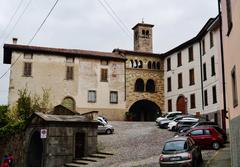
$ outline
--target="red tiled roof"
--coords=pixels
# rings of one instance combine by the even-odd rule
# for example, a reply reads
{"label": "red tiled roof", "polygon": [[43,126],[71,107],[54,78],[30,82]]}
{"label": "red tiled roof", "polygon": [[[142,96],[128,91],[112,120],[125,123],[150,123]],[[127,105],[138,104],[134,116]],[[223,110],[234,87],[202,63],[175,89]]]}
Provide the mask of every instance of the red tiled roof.
{"label": "red tiled roof", "polygon": [[4,60],[3,60],[5,64],[11,64],[11,61],[12,51],[21,51],[37,53],[44,53],[54,55],[72,56],[77,57],[93,58],[98,59],[110,59],[121,60],[123,61],[127,59],[123,56],[117,53],[107,52],[92,51],[86,50],[73,49],[55,48],[44,47],[36,46],[23,45],[11,44],[4,44]]}

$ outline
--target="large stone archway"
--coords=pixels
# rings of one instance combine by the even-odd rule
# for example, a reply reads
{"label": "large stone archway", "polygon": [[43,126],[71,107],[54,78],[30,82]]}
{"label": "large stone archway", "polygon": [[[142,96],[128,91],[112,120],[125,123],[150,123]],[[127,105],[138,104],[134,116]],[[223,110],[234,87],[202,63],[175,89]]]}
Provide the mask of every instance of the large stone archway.
{"label": "large stone archway", "polygon": [[187,110],[186,112],[186,103],[185,96],[181,95],[177,98],[176,107],[177,111],[180,111],[184,113],[182,114],[186,114]]}
{"label": "large stone archway", "polygon": [[161,114],[161,110],[159,106],[155,103],[151,101],[147,100],[140,100],[136,102],[129,108],[129,112],[132,116],[132,120],[135,121],[155,121],[156,118]]}

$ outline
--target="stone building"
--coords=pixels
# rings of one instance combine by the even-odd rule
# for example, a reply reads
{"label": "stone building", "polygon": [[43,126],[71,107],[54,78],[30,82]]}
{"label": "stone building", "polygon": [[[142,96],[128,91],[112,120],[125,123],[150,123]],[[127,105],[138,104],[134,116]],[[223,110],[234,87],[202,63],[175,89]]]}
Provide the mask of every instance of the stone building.
{"label": "stone building", "polygon": [[125,56],[127,60],[126,63],[126,71],[125,75],[126,79],[126,111],[131,115],[133,120],[138,121],[153,121],[161,113],[164,108],[164,73],[163,69],[164,65],[164,57],[162,54],[158,54],[152,53],[152,29],[153,25],[143,23],[139,23],[132,28],[134,32],[134,51],[120,49],[116,49],[112,52],[116,52]]}
{"label": "stone building", "polygon": [[219,15],[218,17],[209,19],[198,34],[193,38],[176,47],[165,53],[166,58],[164,63],[165,93],[165,110],[168,111],[183,111],[182,112],[194,115],[198,113],[205,116],[207,120],[215,121],[221,124],[225,125],[225,119],[223,111],[222,113],[223,105],[223,96],[222,92],[223,88],[222,73],[222,64],[220,46]]}
{"label": "stone building", "polygon": [[42,95],[42,89],[48,90],[50,95],[50,101],[53,107],[54,106],[61,104],[69,108],[69,109],[83,113],[94,111],[98,111],[100,115],[103,115],[109,119],[118,120],[123,120],[125,111],[125,76],[120,74],[125,73],[125,57],[119,54],[93,51],[89,51],[73,49],[52,48],[12,44],[4,44],[4,63],[9,64],[14,64],[13,68],[11,68],[10,74],[9,95],[8,102],[10,105],[14,105],[18,98],[18,90],[26,88],[33,94]]}

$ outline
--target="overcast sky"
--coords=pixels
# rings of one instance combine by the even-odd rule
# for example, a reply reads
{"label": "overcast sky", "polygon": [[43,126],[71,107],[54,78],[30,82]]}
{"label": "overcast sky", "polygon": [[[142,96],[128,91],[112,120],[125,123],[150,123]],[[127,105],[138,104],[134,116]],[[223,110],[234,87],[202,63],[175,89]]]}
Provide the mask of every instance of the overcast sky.
{"label": "overcast sky", "polygon": [[[153,33],[153,50],[157,53],[163,53],[195,36],[207,21],[208,19],[217,15],[217,0],[117,0],[59,0],[58,4],[44,25],[31,44],[49,47],[78,48],[78,49],[104,51],[110,52],[115,48],[119,48],[133,50],[133,45],[132,32],[131,28],[143,19],[145,23],[154,24]],[[53,5],[56,0],[0,0],[0,77],[10,66],[3,64],[3,43],[12,43],[12,37],[18,37],[18,44],[27,44],[30,40]],[[9,73],[0,80],[0,104],[7,104],[9,77]],[[101,4],[105,4],[106,9],[108,4],[114,12],[122,21],[117,24],[111,16],[107,13],[105,8]],[[13,15],[20,3],[21,4],[15,15]],[[122,28],[118,25],[122,25]]]}

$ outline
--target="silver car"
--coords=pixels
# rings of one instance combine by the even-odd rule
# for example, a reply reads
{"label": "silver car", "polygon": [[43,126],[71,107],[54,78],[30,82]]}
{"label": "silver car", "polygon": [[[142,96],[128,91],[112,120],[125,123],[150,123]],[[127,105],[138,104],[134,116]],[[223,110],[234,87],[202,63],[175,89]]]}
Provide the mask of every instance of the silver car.
{"label": "silver car", "polygon": [[159,160],[160,167],[184,166],[197,167],[201,164],[202,160],[202,156],[200,147],[196,145],[194,141],[189,137],[174,137],[176,138],[172,138],[166,141],[161,154]]}
{"label": "silver car", "polygon": [[114,129],[112,125],[108,124],[98,121],[98,128],[97,129],[98,133],[112,134],[114,131]]}

